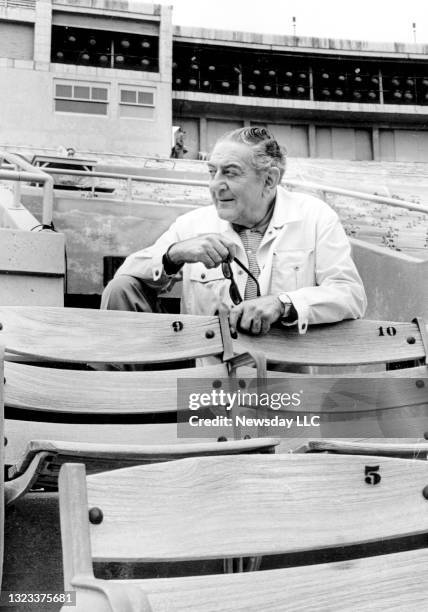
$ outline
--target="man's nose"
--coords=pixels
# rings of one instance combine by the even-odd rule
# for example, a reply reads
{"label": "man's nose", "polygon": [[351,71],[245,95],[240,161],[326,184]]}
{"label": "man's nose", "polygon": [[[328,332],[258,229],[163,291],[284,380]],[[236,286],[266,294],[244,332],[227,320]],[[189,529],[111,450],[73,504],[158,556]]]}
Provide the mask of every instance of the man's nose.
{"label": "man's nose", "polygon": [[210,189],[213,193],[218,194],[228,189],[228,187],[224,179],[220,173],[219,172],[212,176],[209,186]]}

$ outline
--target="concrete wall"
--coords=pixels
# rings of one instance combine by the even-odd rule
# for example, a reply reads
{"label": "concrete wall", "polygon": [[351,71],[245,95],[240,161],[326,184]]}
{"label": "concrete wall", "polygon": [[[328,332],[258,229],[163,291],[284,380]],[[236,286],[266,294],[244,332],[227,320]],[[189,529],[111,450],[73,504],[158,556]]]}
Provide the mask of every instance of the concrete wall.
{"label": "concrete wall", "polygon": [[0,304],[4,306],[19,305],[50,306],[63,306],[65,261],[64,254],[64,234],[47,231],[25,231],[20,227],[27,227],[30,223],[35,229],[39,222],[35,217],[31,218],[31,214],[22,206],[14,207],[12,193],[4,187],[0,187]]}
{"label": "concrete wall", "polygon": [[[271,129],[280,143],[286,146],[290,157],[330,159],[357,161],[395,161],[400,162],[411,161],[428,162],[428,129],[409,129],[379,128],[375,126],[360,127],[356,126],[341,126],[299,121],[294,122],[286,121],[269,120],[270,111],[266,108],[266,121],[254,120],[251,114],[244,114],[241,119],[222,118],[213,106],[212,113],[203,114],[199,117],[175,113],[173,120],[174,125],[182,125],[187,133],[185,139],[188,159],[197,159],[199,151],[210,152],[218,137],[229,130],[246,125],[263,125]],[[237,114],[231,110],[228,117],[233,117]],[[190,109],[189,113],[197,114]]]}
{"label": "concrete wall", "polygon": [[363,280],[368,298],[368,307],[366,318],[375,320],[410,321],[418,315],[428,320],[428,261],[421,261],[414,258],[354,239],[352,243],[354,260]]}
{"label": "concrete wall", "polygon": [[[101,70],[82,67],[54,65],[50,68],[35,70],[32,62],[17,61],[0,59],[0,82],[7,82],[9,87],[0,87],[0,131],[2,144],[54,148],[62,145],[74,147],[78,150],[123,153],[142,155],[158,154],[168,156],[170,152],[171,116],[170,84],[163,82],[155,75],[150,79],[141,77],[139,73],[128,71]],[[110,96],[108,116],[85,115],[74,113],[59,113],[54,111],[54,82],[55,78],[82,82],[86,81],[103,83],[109,88]],[[120,118],[118,101],[119,85],[152,87],[155,95],[155,106],[153,119],[142,119]]]}

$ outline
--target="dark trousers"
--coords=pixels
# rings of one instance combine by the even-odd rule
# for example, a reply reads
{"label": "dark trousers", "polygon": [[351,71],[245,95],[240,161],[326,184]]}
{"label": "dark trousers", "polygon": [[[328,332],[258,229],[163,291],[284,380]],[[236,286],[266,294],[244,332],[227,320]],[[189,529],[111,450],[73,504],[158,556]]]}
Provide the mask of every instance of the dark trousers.
{"label": "dark trousers", "polygon": [[149,286],[142,280],[132,276],[126,275],[119,275],[111,280],[103,291],[101,302],[101,309],[112,310],[118,310],[140,312],[150,312],[161,313],[166,312],[164,308],[161,304],[156,290]]}

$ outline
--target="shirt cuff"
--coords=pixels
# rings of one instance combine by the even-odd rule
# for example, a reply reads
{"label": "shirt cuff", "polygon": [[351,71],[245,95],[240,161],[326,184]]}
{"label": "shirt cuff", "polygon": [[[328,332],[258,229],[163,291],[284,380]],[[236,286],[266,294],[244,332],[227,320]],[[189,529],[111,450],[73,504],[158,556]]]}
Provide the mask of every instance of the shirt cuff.
{"label": "shirt cuff", "polygon": [[170,260],[169,255],[169,251],[173,245],[173,244],[169,246],[169,247],[165,254],[163,255],[162,260],[163,268],[165,273],[170,276],[176,274],[180,271],[184,264],[175,264]]}
{"label": "shirt cuff", "polygon": [[293,296],[293,292],[288,292],[287,294],[291,301],[292,306],[290,311],[287,317],[281,318],[281,324],[285,326],[291,326],[297,324],[298,328],[299,334],[305,334],[308,328],[309,312],[309,308],[306,302],[299,296]]}

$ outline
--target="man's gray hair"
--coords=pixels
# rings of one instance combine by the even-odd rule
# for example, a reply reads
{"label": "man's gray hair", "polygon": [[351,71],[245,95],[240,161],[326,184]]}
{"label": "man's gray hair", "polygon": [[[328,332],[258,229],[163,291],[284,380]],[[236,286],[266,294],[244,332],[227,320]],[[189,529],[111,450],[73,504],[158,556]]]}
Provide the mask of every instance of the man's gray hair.
{"label": "man's gray hair", "polygon": [[251,147],[253,155],[253,166],[257,172],[265,171],[272,167],[277,167],[280,172],[280,179],[282,179],[286,168],[286,149],[279,145],[272,133],[266,127],[244,127],[229,132],[222,136],[219,141],[231,141],[245,144]]}

